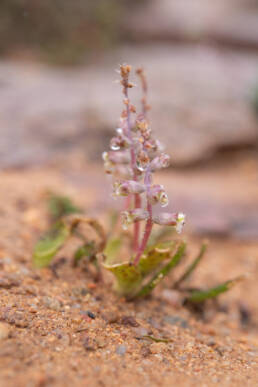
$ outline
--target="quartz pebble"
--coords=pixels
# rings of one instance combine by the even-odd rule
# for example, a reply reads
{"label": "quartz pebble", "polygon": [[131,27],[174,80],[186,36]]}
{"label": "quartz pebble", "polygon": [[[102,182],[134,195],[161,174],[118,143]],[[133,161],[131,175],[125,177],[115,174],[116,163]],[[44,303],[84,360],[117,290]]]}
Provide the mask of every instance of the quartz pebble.
{"label": "quartz pebble", "polygon": [[125,355],[125,354],[127,350],[127,349],[126,345],[122,344],[120,346],[119,344],[116,348],[116,353],[122,356]]}

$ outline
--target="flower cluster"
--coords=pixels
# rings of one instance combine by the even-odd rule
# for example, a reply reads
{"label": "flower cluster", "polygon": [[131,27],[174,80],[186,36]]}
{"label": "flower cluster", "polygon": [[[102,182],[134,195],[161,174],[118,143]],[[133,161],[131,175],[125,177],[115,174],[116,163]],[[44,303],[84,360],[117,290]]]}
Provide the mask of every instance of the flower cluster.
{"label": "flower cluster", "polygon": [[[136,73],[139,77],[141,82],[143,92],[141,101],[142,105],[142,109],[141,113],[137,115],[135,106],[131,104],[128,94],[128,90],[134,86],[129,80],[129,76],[131,71],[131,66],[127,65],[121,65],[120,68],[121,83],[124,97],[123,100],[124,107],[120,119],[120,126],[116,131],[116,135],[111,139],[110,144],[111,151],[103,153],[105,172],[114,176],[113,193],[114,196],[127,196],[127,208],[122,214],[123,227],[127,228],[130,224],[134,224],[134,244],[135,254],[134,264],[137,264],[146,246],[154,223],[161,225],[175,226],[177,232],[181,232],[185,219],[184,213],[161,213],[155,217],[152,212],[152,206],[158,204],[164,207],[168,205],[168,197],[162,185],[157,184],[153,184],[152,174],[159,169],[166,168],[169,164],[169,156],[164,152],[160,142],[153,137],[152,131],[147,118],[147,113],[150,107],[147,103],[147,82],[142,68],[137,69]],[[139,241],[140,226],[139,222],[145,220],[146,222],[145,229],[141,244]]]}

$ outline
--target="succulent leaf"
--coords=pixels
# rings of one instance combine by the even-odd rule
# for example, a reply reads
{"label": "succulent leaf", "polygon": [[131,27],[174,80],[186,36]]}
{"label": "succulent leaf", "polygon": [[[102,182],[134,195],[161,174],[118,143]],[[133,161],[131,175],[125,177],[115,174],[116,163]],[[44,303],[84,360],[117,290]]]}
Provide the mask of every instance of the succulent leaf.
{"label": "succulent leaf", "polygon": [[138,267],[136,267],[130,263],[127,262],[125,263],[110,265],[104,264],[104,267],[115,275],[116,279],[115,288],[118,293],[126,297],[133,296],[137,291],[142,281],[142,276]]}
{"label": "succulent leaf", "polygon": [[179,263],[184,254],[186,248],[186,244],[185,242],[181,242],[176,252],[172,257],[168,263],[158,271],[150,281],[137,293],[136,297],[142,297],[146,296],[151,293],[151,292],[165,276],[167,276],[172,269]]}
{"label": "succulent leaf", "polygon": [[34,250],[33,259],[34,264],[38,267],[44,267],[49,265],[56,254],[61,248],[64,244],[70,235],[70,229],[64,221],[58,221],[54,226],[49,233],[44,236],[36,245]]}
{"label": "succulent leaf", "polygon": [[122,239],[121,237],[119,238],[120,237],[111,239],[108,241],[104,251],[104,256],[105,254],[106,258],[105,264],[108,265],[112,264],[115,261],[118,254],[122,245],[123,240]]}
{"label": "succulent leaf", "polygon": [[241,276],[231,280],[229,280],[221,284],[206,290],[195,291],[191,292],[189,296],[185,300],[194,303],[199,303],[205,301],[205,300],[217,297],[218,295],[227,291],[233,286],[241,280],[244,278]]}
{"label": "succulent leaf", "polygon": [[162,242],[152,246],[147,249],[141,258],[139,262],[139,268],[143,276],[145,276],[157,269],[160,264],[165,260],[171,257],[172,252],[174,247],[175,247],[175,243],[174,241],[171,241],[167,242]]}

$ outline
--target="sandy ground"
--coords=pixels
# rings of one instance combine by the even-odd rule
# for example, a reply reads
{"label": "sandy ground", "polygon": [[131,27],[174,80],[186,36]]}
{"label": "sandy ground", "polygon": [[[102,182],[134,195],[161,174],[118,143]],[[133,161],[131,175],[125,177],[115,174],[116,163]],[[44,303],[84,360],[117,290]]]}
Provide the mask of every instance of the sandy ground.
{"label": "sandy ground", "polygon": [[[112,293],[111,278],[104,273],[104,283],[96,282],[92,273],[87,267],[71,269],[71,246],[61,252],[59,258],[66,258],[57,268],[57,278],[50,269],[38,270],[32,267],[31,258],[33,245],[48,223],[45,195],[47,189],[65,193],[73,198],[90,214],[94,213],[103,218],[105,204],[110,200],[103,196],[103,177],[99,168],[86,166],[79,160],[69,161],[69,169],[60,163],[51,166],[5,171],[1,173],[0,206],[1,217],[0,262],[0,380],[1,386],[92,386],[170,386],[176,384],[180,386],[204,386],[217,385],[228,386],[257,385],[258,321],[257,295],[258,253],[258,242],[226,237],[210,236],[209,252],[199,271],[191,280],[192,285],[209,286],[244,273],[247,279],[221,297],[217,308],[207,307],[201,315],[175,305],[173,294],[170,289],[171,277],[164,284],[160,285],[149,299],[129,303]],[[184,236],[189,242],[189,255],[193,257],[203,237],[195,235],[191,226]],[[229,176],[217,167],[217,178],[225,184]],[[169,340],[158,343],[143,337],[147,335]],[[176,173],[178,185],[184,175],[183,171]],[[185,175],[190,179],[191,170]]]}

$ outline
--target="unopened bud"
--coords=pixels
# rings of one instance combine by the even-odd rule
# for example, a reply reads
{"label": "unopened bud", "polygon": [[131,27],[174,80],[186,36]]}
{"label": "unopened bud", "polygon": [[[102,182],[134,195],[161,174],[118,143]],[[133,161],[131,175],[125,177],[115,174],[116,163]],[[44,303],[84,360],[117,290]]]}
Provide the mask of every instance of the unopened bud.
{"label": "unopened bud", "polygon": [[130,211],[126,211],[122,212],[122,225],[123,229],[127,229],[129,225],[133,224],[135,222],[143,220],[148,219],[149,215],[148,212],[140,208],[136,208],[136,209]]}
{"label": "unopened bud", "polygon": [[147,153],[142,150],[138,153],[136,162],[137,166],[137,167],[141,172],[145,170],[147,167],[149,163],[149,158]]}
{"label": "unopened bud", "polygon": [[109,157],[108,152],[103,152],[102,157],[104,161],[104,167],[105,173],[110,174],[112,174],[114,171],[114,163],[111,161],[110,161]]}
{"label": "unopened bud", "polygon": [[130,107],[130,111],[131,113],[135,113],[136,111],[136,107],[135,106],[131,104]]}
{"label": "unopened bud", "polygon": [[136,122],[136,125],[138,129],[142,132],[145,132],[148,128],[148,124],[146,120],[142,119],[141,115],[140,118],[138,115],[138,118]]}
{"label": "unopened bud", "polygon": [[117,135],[117,136],[112,138],[110,142],[110,148],[115,151],[126,148],[130,145],[130,141],[125,135],[121,134],[122,135]]}
{"label": "unopened bud", "polygon": [[131,66],[129,65],[121,65],[120,68],[120,73],[122,78],[127,77],[131,71]]}
{"label": "unopened bud", "polygon": [[153,139],[148,139],[150,140],[145,141],[145,145],[144,143],[145,149],[153,151],[157,151],[158,149],[157,141]]}

